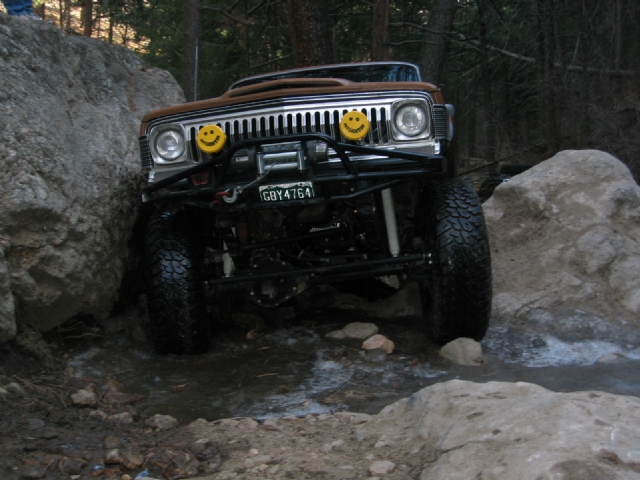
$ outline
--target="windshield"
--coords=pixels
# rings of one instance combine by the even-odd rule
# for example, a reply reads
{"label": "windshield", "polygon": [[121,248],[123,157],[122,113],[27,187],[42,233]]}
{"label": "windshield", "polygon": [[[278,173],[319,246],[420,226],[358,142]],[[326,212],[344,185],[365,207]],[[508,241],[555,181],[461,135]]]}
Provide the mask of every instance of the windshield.
{"label": "windshield", "polygon": [[237,82],[230,87],[230,90],[256,84],[274,80],[296,78],[340,78],[356,82],[388,82],[411,81],[421,81],[417,67],[407,64],[354,64],[352,65],[345,65],[322,67],[315,67],[311,69],[292,70],[255,77],[248,78]]}

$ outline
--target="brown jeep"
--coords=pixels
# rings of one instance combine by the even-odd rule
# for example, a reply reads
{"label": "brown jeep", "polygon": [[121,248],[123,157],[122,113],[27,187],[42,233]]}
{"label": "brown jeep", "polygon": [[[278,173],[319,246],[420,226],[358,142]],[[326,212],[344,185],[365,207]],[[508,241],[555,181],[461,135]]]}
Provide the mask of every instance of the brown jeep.
{"label": "brown jeep", "polygon": [[140,142],[141,162],[148,181],[142,200],[156,204],[146,235],[146,271],[148,306],[155,349],[160,353],[193,354],[208,350],[214,324],[210,305],[231,289],[263,307],[276,307],[312,285],[375,278],[413,279],[419,282],[426,330],[434,342],[445,343],[458,337],[484,338],[491,310],[491,270],[488,240],[479,200],[468,182],[458,178],[453,150],[453,108],[445,103],[440,89],[422,81],[417,66],[400,62],[373,62],[295,69],[247,78],[235,83],[222,97],[170,107],[149,113],[142,121]]}

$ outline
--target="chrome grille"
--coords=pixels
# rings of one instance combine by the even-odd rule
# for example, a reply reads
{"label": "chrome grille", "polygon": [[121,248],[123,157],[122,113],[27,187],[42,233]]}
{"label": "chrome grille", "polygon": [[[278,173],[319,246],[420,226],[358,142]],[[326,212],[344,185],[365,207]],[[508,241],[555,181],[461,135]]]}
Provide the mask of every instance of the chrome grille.
{"label": "chrome grille", "polygon": [[[240,119],[225,121],[215,123],[227,133],[229,145],[243,140],[278,136],[302,133],[324,133],[341,142],[345,141],[339,130],[339,123],[342,116],[351,110],[345,109],[333,109],[329,110],[309,110],[302,112],[283,113],[254,116],[250,116]],[[390,114],[388,107],[360,108],[361,113],[366,115],[371,125],[369,132],[363,141],[364,145],[383,145],[389,143],[390,139],[388,125]],[[208,122],[204,122],[189,127],[188,136],[193,145],[198,131]]]}

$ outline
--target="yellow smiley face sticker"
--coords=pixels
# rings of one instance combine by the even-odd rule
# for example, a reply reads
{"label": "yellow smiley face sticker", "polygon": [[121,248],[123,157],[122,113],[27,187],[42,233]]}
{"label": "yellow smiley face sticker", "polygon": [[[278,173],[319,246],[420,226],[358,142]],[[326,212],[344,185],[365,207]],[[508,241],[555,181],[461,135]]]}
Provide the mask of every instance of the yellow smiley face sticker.
{"label": "yellow smiley face sticker", "polygon": [[206,153],[211,154],[219,152],[224,146],[227,139],[226,135],[222,129],[216,125],[210,124],[201,128],[198,133],[196,141],[199,149]]}
{"label": "yellow smiley face sticker", "polygon": [[345,114],[340,121],[339,129],[343,136],[349,140],[358,140],[366,136],[370,127],[370,123],[365,114],[354,110]]}

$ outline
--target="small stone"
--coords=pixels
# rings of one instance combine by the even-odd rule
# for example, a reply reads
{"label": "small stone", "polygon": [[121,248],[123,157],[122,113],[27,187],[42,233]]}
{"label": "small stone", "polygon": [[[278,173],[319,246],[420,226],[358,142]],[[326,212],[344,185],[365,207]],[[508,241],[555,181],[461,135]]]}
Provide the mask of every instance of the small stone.
{"label": "small stone", "polygon": [[107,420],[114,423],[125,424],[129,424],[133,423],[133,417],[130,412],[121,412],[123,413],[114,414],[107,417]]}
{"label": "small stone", "polygon": [[39,419],[28,419],[27,421],[29,430],[36,430],[41,429],[45,426],[45,422],[43,420]]}
{"label": "small stone", "polygon": [[13,382],[11,383],[10,383],[5,386],[5,390],[9,393],[19,396],[24,397],[26,394],[23,388],[18,384],[14,382]]}
{"label": "small stone", "polygon": [[483,352],[480,344],[474,340],[469,338],[458,338],[443,346],[440,350],[439,354],[457,364],[471,366],[482,366],[484,363]]}
{"label": "small stone", "polygon": [[111,449],[113,450],[109,450],[105,456],[105,464],[121,464],[123,460],[118,449]]}
{"label": "small stone", "polygon": [[54,439],[59,438],[59,434],[56,430],[52,429],[45,429],[39,436],[39,437],[46,440],[50,440]]}
{"label": "small stone", "polygon": [[369,350],[380,349],[384,350],[387,354],[391,354],[395,347],[394,342],[382,335],[378,334],[369,338],[363,342],[362,347],[365,350]]}
{"label": "small stone", "polygon": [[614,352],[612,352],[599,357],[596,363],[612,363],[617,361],[623,359],[627,358],[622,352],[618,351]]}
{"label": "small stone", "polygon": [[22,479],[32,480],[33,479],[40,479],[46,477],[46,471],[42,466],[38,465],[28,465],[23,468],[21,476]]}
{"label": "small stone", "polygon": [[239,421],[239,426],[245,428],[247,428],[253,430],[257,429],[259,427],[259,423],[256,421],[250,418],[243,418],[243,419]]}
{"label": "small stone", "polygon": [[127,474],[123,474],[121,478],[121,480],[132,480],[132,477],[131,476]]}
{"label": "small stone", "polygon": [[335,417],[348,422],[353,425],[357,425],[362,424],[367,422],[371,419],[371,415],[361,413],[345,412],[336,412]]}
{"label": "small stone", "polygon": [[344,440],[336,440],[323,446],[323,450],[328,453],[335,450],[339,450],[340,448],[344,446]]}
{"label": "small stone", "polygon": [[81,459],[75,458],[65,458],[60,467],[62,472],[68,475],[79,475],[84,467],[87,465],[87,462]]}
{"label": "small stone", "polygon": [[124,454],[122,463],[128,470],[137,470],[141,468],[145,461],[145,457],[139,453],[135,452],[128,451]]}
{"label": "small stone", "polygon": [[81,407],[89,407],[97,405],[97,398],[96,394],[88,390],[80,389],[75,393],[70,396],[74,405]]}
{"label": "small stone", "polygon": [[249,450],[248,457],[254,457],[258,455],[259,453],[259,451],[257,449],[253,448]]}
{"label": "small stone", "polygon": [[102,421],[106,420],[109,416],[107,413],[101,410],[94,410],[89,413],[89,416],[98,420],[102,420]]}
{"label": "small stone", "polygon": [[111,436],[107,436],[104,441],[104,445],[106,449],[116,449],[120,447],[121,446],[121,442],[117,437]]}
{"label": "small stone", "polygon": [[282,430],[277,421],[273,419],[268,419],[263,422],[262,428],[266,430],[273,431],[280,431]]}
{"label": "small stone", "polygon": [[154,428],[158,430],[166,430],[174,428],[179,424],[178,420],[171,416],[167,415],[155,414],[154,416],[146,420],[145,424]]}
{"label": "small stone", "polygon": [[372,336],[378,332],[378,328],[375,324],[359,322],[354,322],[347,325],[342,330],[332,331],[325,335],[325,338],[342,339],[346,338],[351,339],[363,340]]}
{"label": "small stone", "polygon": [[378,475],[383,476],[388,474],[392,472],[395,468],[395,464],[387,460],[380,460],[382,461],[377,461],[373,463],[369,466],[369,472],[373,475]]}

